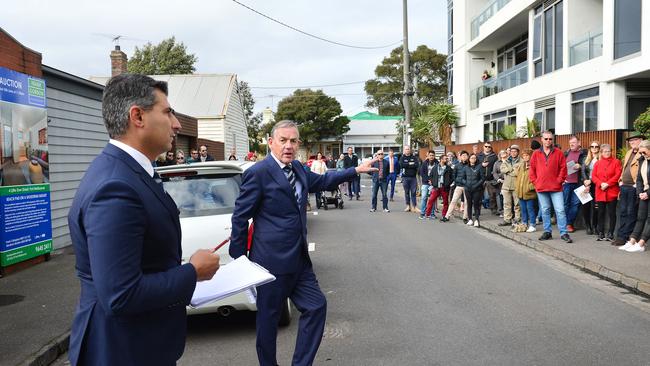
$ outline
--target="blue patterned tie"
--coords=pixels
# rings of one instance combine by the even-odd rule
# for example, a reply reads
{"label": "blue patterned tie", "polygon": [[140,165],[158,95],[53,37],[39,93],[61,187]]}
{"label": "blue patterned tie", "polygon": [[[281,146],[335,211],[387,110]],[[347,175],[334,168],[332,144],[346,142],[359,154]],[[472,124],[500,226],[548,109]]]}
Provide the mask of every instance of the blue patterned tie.
{"label": "blue patterned tie", "polygon": [[291,164],[287,164],[284,168],[282,168],[292,188],[294,195],[296,199],[296,202],[300,202],[300,198],[297,191],[296,186],[296,178],[294,172],[293,172]]}

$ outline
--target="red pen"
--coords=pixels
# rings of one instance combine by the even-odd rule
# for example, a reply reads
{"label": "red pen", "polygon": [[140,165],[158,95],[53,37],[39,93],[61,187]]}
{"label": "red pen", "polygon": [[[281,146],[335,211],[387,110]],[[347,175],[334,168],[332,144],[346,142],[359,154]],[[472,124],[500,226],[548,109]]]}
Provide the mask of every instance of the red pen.
{"label": "red pen", "polygon": [[227,243],[230,241],[230,237],[229,237],[226,239],[218,245],[213,249],[212,250],[213,253],[220,249],[222,247]]}

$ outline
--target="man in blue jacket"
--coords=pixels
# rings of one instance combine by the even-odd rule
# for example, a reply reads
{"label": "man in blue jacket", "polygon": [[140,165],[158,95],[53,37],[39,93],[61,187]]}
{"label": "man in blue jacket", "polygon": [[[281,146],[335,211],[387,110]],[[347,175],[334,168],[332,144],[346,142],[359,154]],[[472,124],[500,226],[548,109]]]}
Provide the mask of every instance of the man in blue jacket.
{"label": "man in blue jacket", "polygon": [[377,208],[377,201],[378,191],[381,191],[382,197],[382,208],[384,212],[391,212],[388,208],[387,186],[388,182],[388,176],[389,166],[387,160],[384,159],[384,154],[383,150],[380,150],[375,153],[375,162],[371,165],[378,170],[372,173],[372,196],[370,212],[375,212]]}
{"label": "man in blue jacket", "polygon": [[271,154],[245,171],[242,181],[240,195],[236,201],[232,219],[230,255],[235,258],[246,255],[249,221],[252,217],[254,224],[252,246],[248,254],[250,259],[264,267],[276,276],[276,280],[257,289],[257,352],[260,366],[277,366],[276,353],[277,329],[282,308],[288,296],[301,313],[297,338],[292,365],[299,366],[312,364],[322,339],[326,315],[326,299],[319,287],[307,249],[306,209],[308,193],[334,190],[341,183],[350,180],[358,174],[375,171],[370,166],[375,160],[338,172],[328,172],[323,175],[305,171],[295,158],[299,145],[299,134],[297,126],[293,121],[279,121],[273,128],[268,142]]}
{"label": "man in blue jacket", "polygon": [[76,271],[81,283],[81,293],[71,329],[69,356],[72,365],[175,365],[184,350],[186,330],[186,306],[190,302],[197,281],[211,279],[219,265],[219,256],[206,249],[195,252],[187,263],[181,266],[181,232],[178,209],[170,196],[165,193],[151,162],[161,153],[171,150],[173,141],[181,126],[167,100],[167,84],[142,75],[122,74],[109,80],[104,90],[102,112],[105,124],[111,139],[101,154],[92,162],[79,186],[68,215],[68,223],[76,257]]}

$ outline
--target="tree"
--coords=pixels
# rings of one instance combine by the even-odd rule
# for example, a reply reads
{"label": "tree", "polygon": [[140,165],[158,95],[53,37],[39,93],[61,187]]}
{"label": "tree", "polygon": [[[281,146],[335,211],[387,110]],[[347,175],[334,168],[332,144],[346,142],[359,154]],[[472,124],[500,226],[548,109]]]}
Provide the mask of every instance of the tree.
{"label": "tree", "polygon": [[446,103],[434,103],[429,106],[415,118],[412,125],[413,129],[412,138],[421,142],[426,141],[430,147],[437,143],[445,145],[451,145],[451,137],[453,128],[459,120],[459,115],[455,105]]}
{"label": "tree", "polygon": [[[446,55],[440,54],[435,50],[421,44],[416,50],[410,53],[411,66],[411,78],[414,85],[412,102],[413,108],[416,113],[429,104],[443,101],[447,95],[447,82]],[[366,106],[372,108],[377,108],[380,115],[404,115],[404,109],[402,96],[404,91],[403,82],[403,49],[401,46],[391,51],[390,55],[382,60],[381,64],[375,68],[375,78],[365,82],[365,88],[368,98]]]}
{"label": "tree", "polygon": [[263,119],[263,114],[260,112],[247,119],[247,129],[249,141],[249,150],[255,152],[259,153],[263,153],[266,151],[262,147],[262,141],[263,135],[262,131],[263,127],[261,124]]}
{"label": "tree", "polygon": [[249,86],[246,81],[239,81],[237,85],[241,99],[242,105],[243,110],[247,120],[250,120],[254,113],[254,109],[255,101],[253,97]]}
{"label": "tree", "polygon": [[130,73],[138,73],[148,75],[187,74],[192,74],[195,70],[194,64],[199,60],[194,54],[188,54],[185,46],[182,42],[177,44],[174,36],[164,40],[154,46],[149,42],[140,48],[136,46],[133,56],[129,59],[127,68]]}
{"label": "tree", "polygon": [[329,137],[339,137],[349,130],[349,120],[346,116],[341,116],[342,110],[340,104],[335,98],[328,96],[321,90],[301,89],[297,89],[293,94],[283,99],[279,102],[277,112],[275,116],[276,121],[287,120],[292,120],[297,123],[299,129],[300,137],[303,143],[308,150],[313,143]]}

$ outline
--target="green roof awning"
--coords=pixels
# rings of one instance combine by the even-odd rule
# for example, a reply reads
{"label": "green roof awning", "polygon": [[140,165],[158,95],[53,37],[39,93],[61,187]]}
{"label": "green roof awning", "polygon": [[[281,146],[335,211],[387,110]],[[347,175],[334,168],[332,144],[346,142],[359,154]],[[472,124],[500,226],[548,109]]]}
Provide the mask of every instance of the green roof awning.
{"label": "green roof awning", "polygon": [[402,120],[404,116],[382,116],[368,111],[364,111],[357,114],[348,118],[351,120]]}

